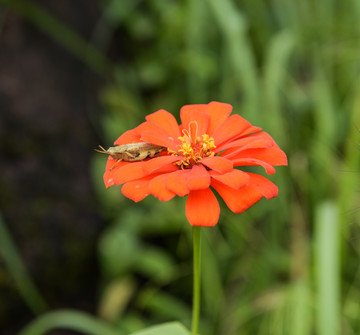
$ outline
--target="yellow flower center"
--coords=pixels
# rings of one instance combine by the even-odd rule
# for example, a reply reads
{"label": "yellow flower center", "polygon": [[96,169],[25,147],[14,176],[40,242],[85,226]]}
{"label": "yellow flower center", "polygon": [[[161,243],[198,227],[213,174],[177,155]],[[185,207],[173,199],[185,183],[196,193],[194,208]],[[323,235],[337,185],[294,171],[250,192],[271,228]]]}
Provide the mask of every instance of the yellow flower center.
{"label": "yellow flower center", "polygon": [[198,129],[198,125],[196,121],[191,121],[189,124],[189,129],[182,129],[183,136],[178,138],[181,142],[180,148],[176,151],[168,149],[168,151],[171,155],[178,156],[183,156],[183,159],[175,163],[175,164],[180,166],[182,169],[191,167],[191,165],[197,164],[200,160],[206,157],[211,157],[215,155],[213,151],[216,147],[214,143],[214,139],[207,134],[203,134],[201,137],[197,135]]}

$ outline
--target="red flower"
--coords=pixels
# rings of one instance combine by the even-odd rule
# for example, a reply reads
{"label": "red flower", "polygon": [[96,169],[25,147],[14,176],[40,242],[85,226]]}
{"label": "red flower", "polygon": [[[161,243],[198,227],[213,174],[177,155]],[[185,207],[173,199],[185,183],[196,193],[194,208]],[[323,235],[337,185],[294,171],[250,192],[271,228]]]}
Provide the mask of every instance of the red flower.
{"label": "red flower", "polygon": [[168,148],[166,152],[157,157],[135,162],[118,161],[109,156],[104,177],[106,187],[123,184],[122,193],[127,197],[137,202],[151,194],[161,200],[166,201],[176,196],[188,196],[186,204],[186,217],[192,226],[213,226],[218,222],[220,211],[219,204],[210,186],[220,195],[231,210],[236,213],[242,213],[264,197],[268,199],[278,196],[278,187],[261,175],[243,171],[234,167],[257,165],[264,167],[267,174],[275,174],[274,166],[287,165],[287,157],[274,141],[271,136],[258,127],[253,126],[239,115],[230,115],[233,106],[224,103],[212,102],[208,104],[188,105],[181,108],[180,114],[182,125],[178,125],[173,115],[162,109],[146,117],[146,121],[134,129],[127,131],[114,142],[115,146],[137,142],[146,142]]}

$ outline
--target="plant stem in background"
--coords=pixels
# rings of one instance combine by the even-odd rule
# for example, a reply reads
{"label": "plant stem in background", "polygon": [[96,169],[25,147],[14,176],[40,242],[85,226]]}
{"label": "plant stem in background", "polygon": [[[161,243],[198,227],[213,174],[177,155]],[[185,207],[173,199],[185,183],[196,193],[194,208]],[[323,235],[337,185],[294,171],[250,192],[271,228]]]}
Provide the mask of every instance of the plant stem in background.
{"label": "plant stem in background", "polygon": [[24,264],[14,243],[0,213],[0,258],[2,258],[9,272],[12,276],[17,287],[22,297],[33,313],[39,314],[47,310],[48,308],[47,304],[37,289],[28,273]]}
{"label": "plant stem in background", "polygon": [[201,227],[197,226],[193,226],[193,271],[194,269],[193,278],[193,300],[192,323],[192,328],[191,335],[197,335],[198,333],[199,320],[200,310],[200,293],[201,271],[201,261],[200,263],[201,257]]}

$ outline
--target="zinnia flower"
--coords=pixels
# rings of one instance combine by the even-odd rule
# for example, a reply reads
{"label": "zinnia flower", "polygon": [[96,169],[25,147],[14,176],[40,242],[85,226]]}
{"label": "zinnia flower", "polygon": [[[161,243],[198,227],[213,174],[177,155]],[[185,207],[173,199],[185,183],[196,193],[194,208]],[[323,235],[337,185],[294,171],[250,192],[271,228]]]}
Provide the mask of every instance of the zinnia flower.
{"label": "zinnia flower", "polygon": [[268,199],[278,196],[278,187],[261,175],[243,171],[236,167],[247,166],[262,166],[268,174],[275,174],[274,166],[287,165],[287,157],[274,141],[271,136],[258,127],[253,126],[238,114],[230,115],[233,106],[223,103],[211,102],[207,104],[189,105],[181,107],[180,116],[182,124],[179,126],[174,116],[165,110],[160,110],[147,116],[146,121],[135,128],[126,132],[117,139],[114,144],[119,145],[140,142],[146,142],[165,147],[168,149],[159,156],[136,162],[117,161],[109,155],[104,176],[104,181],[107,188],[113,185],[122,185],[122,193],[127,197],[137,202],[151,194],[162,201],[167,201],[176,196],[187,196],[186,207],[186,216],[191,226],[213,226],[217,224],[220,213],[220,207],[212,188],[219,194],[233,213],[242,213],[264,197]]}

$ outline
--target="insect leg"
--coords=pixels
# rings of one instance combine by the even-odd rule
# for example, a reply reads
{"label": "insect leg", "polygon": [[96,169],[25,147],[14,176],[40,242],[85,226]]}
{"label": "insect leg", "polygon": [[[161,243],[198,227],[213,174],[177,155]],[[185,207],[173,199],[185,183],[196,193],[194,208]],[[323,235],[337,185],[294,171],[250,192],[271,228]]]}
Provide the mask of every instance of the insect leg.
{"label": "insect leg", "polygon": [[122,161],[122,159],[118,159],[116,162],[109,170],[110,171],[117,166],[118,163]]}
{"label": "insect leg", "polygon": [[134,155],[127,151],[125,153],[128,157],[132,158],[136,158],[137,156]]}

